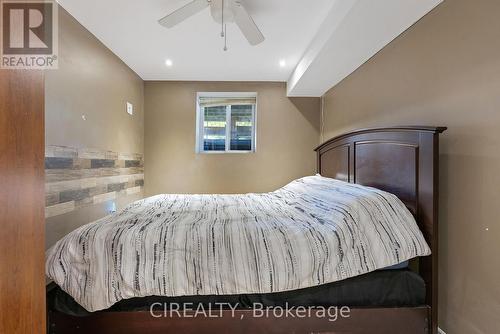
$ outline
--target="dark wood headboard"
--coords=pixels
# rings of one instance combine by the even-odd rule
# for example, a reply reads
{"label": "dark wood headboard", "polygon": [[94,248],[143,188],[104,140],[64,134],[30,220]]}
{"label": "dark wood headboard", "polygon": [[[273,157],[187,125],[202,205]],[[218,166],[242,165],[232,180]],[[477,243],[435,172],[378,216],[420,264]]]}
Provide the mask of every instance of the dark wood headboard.
{"label": "dark wood headboard", "polygon": [[426,284],[427,293],[426,300],[431,309],[431,322],[437,330],[438,248],[438,186],[439,164],[439,134],[447,129],[443,127],[415,127],[404,126],[398,127],[366,129],[354,131],[331,139],[316,148],[318,172],[323,176],[363,185],[370,186],[393,193],[403,201],[414,215],[419,226],[432,251],[432,256],[420,258],[419,271]]}

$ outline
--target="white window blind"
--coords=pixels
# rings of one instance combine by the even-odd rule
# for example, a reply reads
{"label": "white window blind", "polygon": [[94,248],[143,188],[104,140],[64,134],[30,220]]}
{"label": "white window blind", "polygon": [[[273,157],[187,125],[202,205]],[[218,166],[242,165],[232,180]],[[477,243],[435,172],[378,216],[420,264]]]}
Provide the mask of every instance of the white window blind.
{"label": "white window blind", "polygon": [[235,105],[256,105],[256,97],[244,97],[240,98],[226,97],[199,97],[199,106],[202,107],[220,106]]}

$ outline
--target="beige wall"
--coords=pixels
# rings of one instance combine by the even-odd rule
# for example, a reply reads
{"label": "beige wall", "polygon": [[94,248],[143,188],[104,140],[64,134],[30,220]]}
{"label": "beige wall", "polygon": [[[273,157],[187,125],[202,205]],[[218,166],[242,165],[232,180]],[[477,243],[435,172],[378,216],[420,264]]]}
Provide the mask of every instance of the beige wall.
{"label": "beige wall", "polygon": [[[143,81],[115,55],[63,9],[60,6],[59,23],[59,70],[46,71],[46,145],[63,145],[80,148],[94,148],[125,153],[143,153],[144,128],[143,103]],[[135,115],[129,116],[126,112],[126,101],[134,103]],[[82,119],[82,115],[86,115],[86,121]]]}
{"label": "beige wall", "polygon": [[[59,69],[46,71],[45,91],[46,105],[46,145],[64,146],[80,149],[95,149],[126,153],[143,153],[144,130],[143,93],[144,82],[115,55],[63,9],[59,6]],[[60,216],[48,218],[46,222],[46,239],[48,247],[68,232],[81,225],[95,220],[108,214],[109,202],[89,206]],[[141,193],[115,199],[118,210],[131,201],[143,197]],[[133,103],[135,107],[135,115],[129,116],[126,112],[126,101]],[[82,115],[86,115],[86,120],[82,120]]]}
{"label": "beige wall", "polygon": [[450,127],[442,137],[441,153],[440,258],[440,326],[449,334],[498,333],[500,326],[500,179],[498,175],[500,168],[500,63],[500,2],[496,0],[448,0],[388,46],[366,64],[325,95],[325,139],[352,129],[373,126],[404,125],[437,125]]}
{"label": "beige wall", "polygon": [[[313,174],[315,170],[315,156],[313,150],[318,143],[319,127],[319,99],[290,99],[286,97],[286,88],[284,83],[229,83],[177,82],[145,82],[145,107],[147,111],[145,122],[145,192],[149,195],[160,193],[235,193],[272,191],[295,178]],[[217,91],[224,92],[241,91],[258,93],[257,128],[257,152],[248,154],[195,154],[196,108],[196,95],[197,91]]]}

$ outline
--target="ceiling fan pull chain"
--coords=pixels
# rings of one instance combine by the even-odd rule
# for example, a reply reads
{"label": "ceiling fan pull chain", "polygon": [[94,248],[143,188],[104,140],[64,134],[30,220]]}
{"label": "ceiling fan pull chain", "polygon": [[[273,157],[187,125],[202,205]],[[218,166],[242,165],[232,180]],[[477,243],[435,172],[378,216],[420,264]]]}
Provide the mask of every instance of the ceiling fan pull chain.
{"label": "ceiling fan pull chain", "polygon": [[224,51],[227,51],[228,50],[227,43],[227,26],[228,25],[224,24]]}
{"label": "ceiling fan pull chain", "polygon": [[225,27],[224,20],[224,0],[222,0],[222,22],[221,27],[222,25],[221,37],[225,38],[225,30],[224,25]]}

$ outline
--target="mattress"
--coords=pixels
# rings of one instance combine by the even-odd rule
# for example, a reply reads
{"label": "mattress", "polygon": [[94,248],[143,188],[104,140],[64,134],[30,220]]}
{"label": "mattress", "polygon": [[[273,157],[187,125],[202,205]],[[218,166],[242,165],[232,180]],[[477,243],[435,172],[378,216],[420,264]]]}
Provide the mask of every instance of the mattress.
{"label": "mattress", "polygon": [[316,287],[378,270],[421,256],[429,256],[430,250],[411,213],[396,196],[380,190],[318,176],[311,176],[296,180],[271,193],[230,195],[159,195],[134,202],[121,211],[71,232],[47,252],[46,272],[48,276],[87,310],[91,312],[107,309],[120,301],[148,296],[233,295],[269,294]]}
{"label": "mattress", "polygon": [[[120,301],[109,308],[99,312],[142,311],[149,311],[152,305],[156,303],[167,305],[167,309],[174,308],[173,303],[178,310],[179,305],[188,305],[192,308],[196,308],[201,305],[205,308],[222,304],[240,309],[251,308],[258,304],[262,307],[296,307],[301,306],[305,307],[320,306],[326,307],[335,306],[364,307],[415,307],[425,305],[425,284],[422,278],[417,274],[408,269],[399,270],[385,270],[377,271],[345,280],[309,288],[276,293],[258,294],[170,297],[156,296],[133,298]],[[49,291],[47,298],[49,305],[49,309],[55,311],[74,316],[86,316],[92,314],[79,305],[73,298],[58,287]]]}

